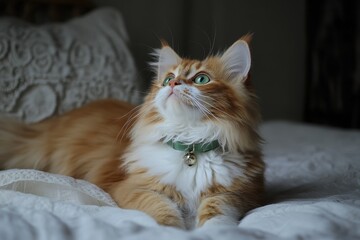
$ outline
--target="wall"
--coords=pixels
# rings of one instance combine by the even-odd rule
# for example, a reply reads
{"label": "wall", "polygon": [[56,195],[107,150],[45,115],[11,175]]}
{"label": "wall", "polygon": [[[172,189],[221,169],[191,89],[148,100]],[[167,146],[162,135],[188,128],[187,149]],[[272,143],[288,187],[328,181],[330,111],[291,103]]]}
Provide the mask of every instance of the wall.
{"label": "wall", "polygon": [[97,5],[116,6],[123,14],[131,40],[133,51],[141,72],[146,79],[151,78],[146,63],[150,59],[148,55],[152,48],[159,46],[159,38],[167,39],[172,46],[183,56],[202,58],[212,49],[216,52],[230,45],[242,35],[249,32],[255,33],[251,47],[253,60],[252,78],[259,97],[263,115],[265,120],[274,119],[302,120],[303,116],[305,77],[305,0],[291,1],[283,0],[261,1],[241,0],[208,1],[202,0],[191,1],[187,0],[158,0],[154,1],[138,0],[127,1],[105,0],[96,0]]}

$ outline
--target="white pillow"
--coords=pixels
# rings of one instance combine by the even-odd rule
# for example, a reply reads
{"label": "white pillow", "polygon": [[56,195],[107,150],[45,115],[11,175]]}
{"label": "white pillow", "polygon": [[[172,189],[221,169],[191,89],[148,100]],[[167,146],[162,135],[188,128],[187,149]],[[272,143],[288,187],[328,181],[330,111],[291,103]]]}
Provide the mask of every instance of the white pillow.
{"label": "white pillow", "polygon": [[78,204],[82,204],[104,206],[118,206],[112,199],[111,196],[98,187],[86,181],[61,175],[48,173],[31,169],[11,169],[0,171],[0,191],[5,190],[10,190],[34,195],[47,197],[54,200]]}
{"label": "white pillow", "polygon": [[15,116],[27,122],[36,122],[55,115],[83,105],[88,102],[98,99],[109,98],[115,98],[125,100],[135,104],[139,103],[139,79],[133,58],[127,46],[128,36],[120,13],[113,9],[103,8],[94,11],[85,16],[74,19],[64,23],[57,23],[38,26],[13,18],[0,18],[0,113]]}

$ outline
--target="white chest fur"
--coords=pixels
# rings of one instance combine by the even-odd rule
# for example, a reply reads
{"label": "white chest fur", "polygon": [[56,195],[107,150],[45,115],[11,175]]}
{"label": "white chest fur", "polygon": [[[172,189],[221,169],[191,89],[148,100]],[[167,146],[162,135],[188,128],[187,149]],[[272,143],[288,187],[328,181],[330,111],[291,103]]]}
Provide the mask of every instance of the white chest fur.
{"label": "white chest fur", "polygon": [[195,223],[196,212],[199,206],[200,194],[215,182],[226,187],[230,185],[235,177],[244,176],[242,166],[244,159],[238,154],[222,153],[220,149],[197,154],[197,163],[192,166],[188,166],[183,159],[185,152],[175,150],[166,144],[159,143],[137,146],[135,151],[127,153],[126,160],[134,163],[133,167],[148,168],[148,174],[159,177],[161,183],[171,185],[176,187],[177,191],[179,191],[186,200],[186,206],[183,210],[185,215],[187,228],[192,229]]}
{"label": "white chest fur", "polygon": [[240,155],[231,154],[227,153],[223,153],[219,150],[214,150],[204,153],[197,154],[197,162],[194,166],[189,166],[184,163],[183,157],[185,153],[174,149],[167,145],[162,143],[156,143],[154,144],[144,145],[136,147],[136,151],[128,153],[126,157],[127,161],[134,161],[136,166],[148,169],[148,174],[159,177],[161,183],[175,186],[178,191],[189,201],[195,203],[201,192],[205,191],[213,182],[215,182],[224,186],[229,186],[235,177],[243,175],[243,169],[238,165],[244,161]]}

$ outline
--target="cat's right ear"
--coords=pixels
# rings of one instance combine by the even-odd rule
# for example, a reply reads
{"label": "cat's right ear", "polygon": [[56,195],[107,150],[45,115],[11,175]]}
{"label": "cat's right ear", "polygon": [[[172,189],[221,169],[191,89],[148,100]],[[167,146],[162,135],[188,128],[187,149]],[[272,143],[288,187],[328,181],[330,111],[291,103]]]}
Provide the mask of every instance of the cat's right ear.
{"label": "cat's right ear", "polygon": [[250,34],[244,36],[237,41],[230,47],[229,47],[221,57],[221,59],[226,69],[230,75],[231,79],[236,79],[234,80],[241,79],[239,80],[244,81],[247,79],[251,64],[251,57],[249,48],[248,44],[252,38]]}
{"label": "cat's right ear", "polygon": [[159,49],[155,49],[153,56],[155,57],[155,61],[150,63],[150,64],[153,68],[154,72],[157,73],[157,76],[160,77],[168,71],[172,66],[177,65],[181,62],[181,58],[178,55],[165,41],[161,41],[162,45],[163,46]]}

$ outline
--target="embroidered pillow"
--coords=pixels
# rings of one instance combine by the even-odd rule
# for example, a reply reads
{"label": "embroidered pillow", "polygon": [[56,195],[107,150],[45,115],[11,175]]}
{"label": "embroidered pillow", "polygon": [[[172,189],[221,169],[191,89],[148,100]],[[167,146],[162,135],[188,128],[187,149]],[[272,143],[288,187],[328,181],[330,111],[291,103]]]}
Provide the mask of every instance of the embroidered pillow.
{"label": "embroidered pillow", "polygon": [[133,58],[127,46],[128,36],[121,15],[115,9],[106,8],[96,10],[90,14],[69,21],[65,23],[50,24],[38,26],[13,18],[0,18],[0,113],[15,116],[27,122],[37,122],[53,115],[62,113],[96,99],[107,98],[115,98],[125,100],[134,103],[139,103],[139,79]]}

